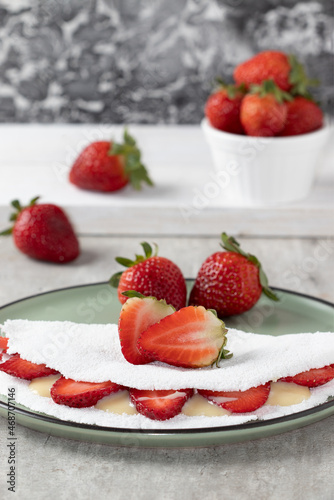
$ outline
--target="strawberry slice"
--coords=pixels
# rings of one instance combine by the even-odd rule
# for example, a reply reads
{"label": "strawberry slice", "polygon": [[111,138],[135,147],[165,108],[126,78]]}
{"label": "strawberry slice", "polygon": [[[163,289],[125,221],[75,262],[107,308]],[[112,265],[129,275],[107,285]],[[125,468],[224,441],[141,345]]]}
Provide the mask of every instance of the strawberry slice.
{"label": "strawberry slice", "polygon": [[193,394],[193,389],[171,390],[144,390],[130,389],[130,399],[135,406],[138,412],[148,418],[155,420],[166,420],[174,417],[181,412],[183,406],[186,402]]}
{"label": "strawberry slice", "polygon": [[42,377],[58,373],[58,371],[47,367],[45,364],[38,364],[22,359],[17,353],[9,359],[0,365],[0,370],[10,375],[15,376],[22,379],[31,380],[35,378]]}
{"label": "strawberry slice", "polygon": [[7,352],[8,346],[8,338],[4,337],[1,337],[0,335],[0,349],[1,349],[5,352]]}
{"label": "strawberry slice", "polygon": [[270,382],[266,383],[266,384],[251,388],[245,391],[220,391],[198,390],[198,393],[217,405],[233,413],[245,413],[254,411],[264,405],[268,398],[270,390]]}
{"label": "strawberry slice", "polygon": [[298,374],[294,376],[286,377],[280,379],[280,381],[288,382],[303,386],[312,387],[316,387],[324,384],[328,382],[334,378],[334,365],[328,365],[324,367],[317,369],[312,369]]}
{"label": "strawberry slice", "polygon": [[145,356],[153,360],[158,360],[176,366],[191,368],[196,368],[210,365],[215,362],[218,363],[221,358],[226,358],[231,356],[224,348],[226,341],[226,330],[223,321],[219,320],[214,311],[208,310],[201,306],[196,307],[192,306],[188,306],[166,317],[159,322],[150,327],[139,336],[138,343],[139,351]]}
{"label": "strawberry slice", "polygon": [[100,383],[80,382],[75,381],[72,379],[67,379],[62,376],[55,382],[51,388],[50,393],[53,400],[56,404],[80,408],[93,406],[102,398],[125,388],[109,381]]}
{"label": "strawberry slice", "polygon": [[146,297],[138,292],[130,291],[123,294],[130,298],[124,303],[120,314],[118,326],[121,348],[123,355],[127,361],[135,365],[149,363],[151,359],[140,353],[137,346],[138,338],[142,332],[165,317],[175,312],[173,306],[167,305],[164,300],[158,300],[153,297]]}

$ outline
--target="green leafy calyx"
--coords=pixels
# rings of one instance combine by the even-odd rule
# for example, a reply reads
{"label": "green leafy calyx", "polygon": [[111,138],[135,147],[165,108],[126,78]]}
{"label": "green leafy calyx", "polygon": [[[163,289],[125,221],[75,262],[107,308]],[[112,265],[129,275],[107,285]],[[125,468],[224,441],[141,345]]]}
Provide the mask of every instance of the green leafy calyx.
{"label": "green leafy calyx", "polygon": [[16,210],[10,214],[9,220],[14,223],[14,225],[11,227],[1,232],[0,231],[0,236],[3,236],[12,234],[14,226],[17,219],[19,215],[24,209],[34,206],[37,202],[40,197],[36,195],[30,202],[27,206],[22,206],[19,200],[14,200],[11,202],[11,206]]}
{"label": "green leafy calyx", "polygon": [[247,91],[247,87],[243,82],[239,85],[233,84],[229,84],[225,83],[225,81],[219,77],[216,77],[214,83],[214,92],[217,92],[221,90],[227,91],[226,92],[229,99],[234,99],[240,94],[241,94],[245,95]]}
{"label": "green leafy calyx", "polygon": [[141,152],[137,145],[135,140],[128,132],[126,128],[125,128],[123,136],[123,143],[119,143],[113,142],[108,155],[118,155],[123,156],[125,173],[129,178],[131,184],[136,190],[140,190],[143,182],[152,187],[153,183],[149,176],[146,168],[141,161]]}
{"label": "green leafy calyx", "polygon": [[273,95],[278,103],[281,104],[286,101],[292,101],[293,97],[289,93],[284,91],[277,86],[275,82],[271,79],[265,80],[259,85],[251,85],[250,90],[250,94],[256,94],[261,98],[265,97],[269,95]]}
{"label": "green leafy calyx", "polygon": [[295,55],[290,54],[288,58],[291,68],[289,76],[289,82],[292,86],[290,93],[294,96],[302,96],[308,99],[313,100],[313,98],[308,89],[308,87],[314,87],[319,85],[319,80],[315,79],[309,79],[306,74],[304,66],[299,62]]}
{"label": "green leafy calyx", "polygon": [[[121,257],[115,257],[115,261],[127,268],[133,267],[141,262],[143,262],[153,256],[157,256],[158,252],[158,247],[154,242],[154,249],[150,244],[146,242],[142,242],[141,245],[145,254],[143,255],[136,254],[133,260],[127,258]],[[123,270],[112,275],[109,281],[109,283],[112,287],[117,288],[121,277],[123,273]]]}
{"label": "green leafy calyx", "polygon": [[279,300],[278,296],[275,293],[269,286],[268,279],[264,271],[260,262],[257,257],[251,254],[244,252],[240,247],[240,245],[234,237],[229,237],[226,233],[222,233],[221,237],[222,241],[221,245],[224,249],[228,251],[237,253],[245,257],[257,267],[259,271],[259,278],[263,293],[272,300],[277,301]]}

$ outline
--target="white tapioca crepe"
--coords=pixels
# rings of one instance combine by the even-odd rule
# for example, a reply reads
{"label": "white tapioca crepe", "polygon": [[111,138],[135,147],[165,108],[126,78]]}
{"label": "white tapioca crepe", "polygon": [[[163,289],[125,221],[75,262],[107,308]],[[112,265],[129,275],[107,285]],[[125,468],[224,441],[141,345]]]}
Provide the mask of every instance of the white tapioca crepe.
{"label": "white tapioca crepe", "polygon": [[[7,320],[1,328],[8,338],[8,354],[19,352],[22,358],[37,363],[44,363],[48,366],[57,370],[65,377],[91,382],[111,381],[126,386],[141,389],[182,389],[187,388],[221,390],[243,390],[287,376],[292,376],[300,372],[334,363],[334,333],[328,332],[293,334],[277,337],[248,333],[230,328],[227,335],[227,349],[233,353],[233,358],[220,361],[220,367],[211,367],[199,369],[187,369],[174,367],[158,362],[141,365],[132,365],[125,360],[121,352],[116,324],[83,324],[56,321],[52,322],[43,321]],[[180,415],[169,421],[162,422],[152,421],[140,415],[114,415],[94,408],[78,409],[57,405],[51,400],[32,393],[28,388],[28,383],[0,372],[0,393],[6,395],[10,384],[18,387],[19,402],[34,410],[44,412],[62,419],[114,427],[139,428],[170,428],[203,427],[233,425],[261,418],[268,419],[307,409],[322,403],[329,397],[334,395],[334,380],[328,383],[312,390],[312,396],[301,404],[288,407],[263,407],[251,414],[216,417],[188,417]]]}

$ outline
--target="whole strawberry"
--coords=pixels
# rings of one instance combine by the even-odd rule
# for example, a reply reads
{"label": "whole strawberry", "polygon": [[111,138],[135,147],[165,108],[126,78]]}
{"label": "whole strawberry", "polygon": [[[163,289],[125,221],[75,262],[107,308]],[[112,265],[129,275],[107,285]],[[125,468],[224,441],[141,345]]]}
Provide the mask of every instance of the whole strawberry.
{"label": "whole strawberry", "polygon": [[240,121],[240,109],[242,100],[245,94],[245,89],[244,85],[237,86],[235,85],[225,85],[221,83],[217,90],[208,97],[205,107],[205,115],[212,126],[217,129],[227,132],[238,134],[244,134],[244,131]]}
{"label": "whole strawberry", "polygon": [[309,99],[301,96],[298,96],[291,101],[287,103],[287,114],[286,123],[280,134],[282,136],[292,136],[311,132],[323,127],[323,113],[319,106],[316,103]]}
{"label": "whole strawberry", "polygon": [[304,95],[307,91],[307,87],[317,83],[313,80],[309,80],[306,74],[303,66],[294,55],[290,55],[277,51],[263,51],[236,67],[233,74],[236,84],[239,85],[243,83],[248,87],[252,84],[260,84],[264,81],[270,79],[274,81],[278,87],[285,91],[290,91],[295,94]]}
{"label": "whole strawberry", "polygon": [[79,254],[79,243],[69,220],[63,210],[58,206],[51,204],[37,204],[39,197],[35,197],[28,206],[24,207],[16,200],[12,202],[12,206],[15,208],[16,212],[11,215],[10,220],[14,222],[14,227],[0,233],[0,235],[13,234],[14,242],[17,248],[22,252],[32,258],[59,263],[65,263],[74,260]]}
{"label": "whole strawberry", "polygon": [[246,312],[254,306],[260,298],[262,291],[273,300],[279,300],[274,293],[268,286],[268,281],[259,261],[255,256],[246,253],[241,250],[238,242],[232,237],[228,237],[226,233],[222,233],[222,247],[228,251],[222,252],[216,252],[205,260],[199,271],[189,299],[189,304],[194,305],[201,305],[207,309],[215,309],[219,317],[225,317],[240,314]]}
{"label": "whole strawberry", "polygon": [[280,90],[271,79],[263,82],[260,86],[256,85],[252,86],[250,93],[245,96],[241,104],[240,119],[244,129],[247,135],[254,136],[268,137],[277,135],[282,131],[286,123],[287,109],[285,101],[293,99],[290,95]]}
{"label": "whole strawberry", "polygon": [[154,185],[149,177],[146,169],[141,161],[141,153],[136,144],[134,138],[129,135],[125,128],[124,135],[124,143],[120,144],[103,141],[94,142],[85,148],[74,163],[69,174],[69,180],[78,187],[83,189],[107,192],[117,191],[125,186],[130,182],[133,187],[137,190],[141,189],[142,181],[151,186]]}
{"label": "whole strawberry", "polygon": [[140,244],[143,248],[145,255],[137,255],[135,260],[119,257],[115,258],[117,262],[127,267],[125,271],[120,272],[113,275],[110,280],[110,284],[118,289],[118,297],[121,303],[125,303],[128,297],[124,296],[123,292],[133,290],[147,296],[151,296],[155,297],[159,300],[163,299],[177,310],[185,306],[187,293],[185,280],[178,266],[168,259],[157,255],[157,246],[154,253],[152,247],[148,243],[144,242]]}

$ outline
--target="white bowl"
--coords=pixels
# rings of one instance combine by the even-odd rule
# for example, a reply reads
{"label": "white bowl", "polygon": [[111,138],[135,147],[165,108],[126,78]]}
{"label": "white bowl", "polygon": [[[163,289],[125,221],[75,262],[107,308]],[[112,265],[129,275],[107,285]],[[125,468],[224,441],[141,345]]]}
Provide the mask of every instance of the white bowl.
{"label": "white bowl", "polygon": [[309,195],[315,175],[318,159],[330,135],[330,128],[328,124],[316,131],[311,133],[288,137],[253,137],[228,133],[213,128],[206,119],[203,119],[201,126],[211,150],[214,166],[220,179],[225,184],[224,195],[227,201],[234,205],[249,206],[259,206],[296,201],[305,198]]}

